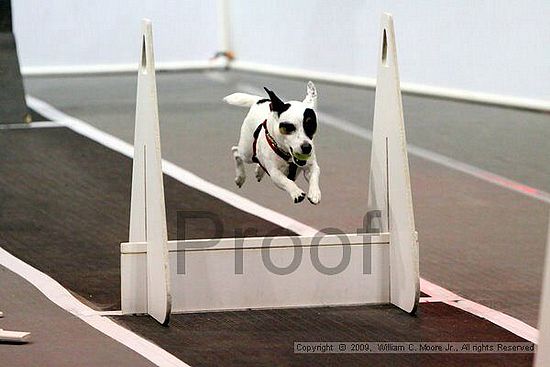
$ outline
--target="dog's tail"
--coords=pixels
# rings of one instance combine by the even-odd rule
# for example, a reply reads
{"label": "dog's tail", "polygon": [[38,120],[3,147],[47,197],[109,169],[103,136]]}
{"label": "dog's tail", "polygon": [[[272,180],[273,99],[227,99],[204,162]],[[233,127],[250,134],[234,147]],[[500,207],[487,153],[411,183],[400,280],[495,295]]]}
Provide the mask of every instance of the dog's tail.
{"label": "dog's tail", "polygon": [[255,104],[260,100],[262,99],[262,97],[254,95],[252,95],[244,93],[234,93],[230,95],[229,95],[222,99],[227,103],[233,105],[244,107],[250,107]]}

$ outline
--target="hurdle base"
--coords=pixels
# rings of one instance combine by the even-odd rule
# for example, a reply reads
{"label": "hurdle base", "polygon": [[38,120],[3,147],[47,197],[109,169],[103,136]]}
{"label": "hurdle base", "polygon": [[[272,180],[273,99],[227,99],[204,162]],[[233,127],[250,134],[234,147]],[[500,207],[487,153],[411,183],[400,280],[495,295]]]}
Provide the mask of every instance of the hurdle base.
{"label": "hurdle base", "polygon": [[[372,234],[325,235],[319,242],[319,238],[306,236],[204,240],[168,241],[170,277],[172,288],[172,313],[198,312],[274,308],[287,308],[390,303],[390,233]],[[121,243],[122,314],[147,314],[147,243],[143,242]],[[349,252],[349,263],[345,266],[344,251]],[[341,238],[348,238],[343,247]]]}
{"label": "hurdle base", "polygon": [[29,342],[31,337],[31,332],[11,331],[0,329],[0,343],[27,343]]}

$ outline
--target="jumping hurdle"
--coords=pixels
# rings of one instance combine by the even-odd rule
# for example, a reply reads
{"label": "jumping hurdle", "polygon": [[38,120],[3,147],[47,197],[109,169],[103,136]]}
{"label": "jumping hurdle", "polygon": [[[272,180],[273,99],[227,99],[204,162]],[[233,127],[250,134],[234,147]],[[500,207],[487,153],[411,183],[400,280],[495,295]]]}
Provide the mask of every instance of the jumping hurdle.
{"label": "jumping hurdle", "polygon": [[[30,341],[31,332],[11,331],[5,330],[0,328],[0,343],[26,343]],[[1,319],[4,315],[2,311],[0,311],[0,317]]]}
{"label": "jumping hurdle", "polygon": [[543,284],[541,297],[539,317],[539,332],[537,352],[535,358],[534,366],[539,367],[550,366],[550,222],[549,220],[548,229],[548,235],[543,280]]}
{"label": "jumping hurdle", "polygon": [[[162,324],[168,323],[170,313],[269,308],[374,304],[393,304],[411,314],[415,312],[419,299],[419,268],[417,235],[415,228],[393,22],[391,15],[383,14],[381,24],[373,137],[366,223],[367,233],[336,235],[194,240],[167,240],[165,204],[161,163],[161,152],[151,24],[147,19],[143,21],[138,79],[129,241],[121,244],[121,298],[123,314],[149,314]],[[324,265],[344,258],[348,254],[346,267]],[[185,263],[185,274],[178,274],[178,261],[182,261],[183,255]],[[235,259],[240,259],[240,272],[235,269]]]}

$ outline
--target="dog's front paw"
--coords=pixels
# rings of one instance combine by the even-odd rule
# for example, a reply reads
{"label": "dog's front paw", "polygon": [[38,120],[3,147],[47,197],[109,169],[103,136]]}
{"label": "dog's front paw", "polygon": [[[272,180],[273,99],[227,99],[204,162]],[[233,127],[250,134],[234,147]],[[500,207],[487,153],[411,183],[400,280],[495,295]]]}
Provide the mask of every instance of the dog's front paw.
{"label": "dog's front paw", "polygon": [[318,187],[310,188],[307,197],[308,199],[312,204],[317,205],[321,200],[321,192],[319,188]]}
{"label": "dog's front paw", "polygon": [[257,165],[255,171],[255,176],[258,182],[260,182],[264,176],[265,172],[263,168],[259,165]]}
{"label": "dog's front paw", "polygon": [[240,188],[241,188],[245,181],[246,177],[247,176],[241,175],[237,176],[236,175],[235,181],[236,185]]}
{"label": "dog's front paw", "polygon": [[306,196],[306,193],[299,189],[298,189],[291,193],[292,200],[293,198],[294,203],[299,203],[303,201]]}

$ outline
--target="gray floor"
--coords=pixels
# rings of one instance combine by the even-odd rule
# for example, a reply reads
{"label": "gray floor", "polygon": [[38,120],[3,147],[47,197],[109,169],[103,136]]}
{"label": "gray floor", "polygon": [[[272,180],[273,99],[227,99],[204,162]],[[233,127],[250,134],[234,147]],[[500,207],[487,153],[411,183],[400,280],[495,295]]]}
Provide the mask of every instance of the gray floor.
{"label": "gray floor", "polygon": [[[414,203],[421,244],[421,276],[469,298],[517,317],[536,326],[549,205],[410,155]],[[236,189],[233,182],[233,163],[229,148],[237,142],[240,124],[247,111],[222,104],[220,99],[243,84],[259,88],[265,85],[291,98],[302,97],[306,82],[231,72],[219,73],[159,73],[158,82],[163,153],[165,158],[212,182],[317,228],[336,227],[350,232],[360,227],[365,213],[370,142],[322,124],[315,141],[322,172],[323,201],[317,208],[306,202],[296,206],[267,180],[259,184],[249,178],[243,189]],[[409,143],[419,146],[543,190],[550,191],[549,149],[550,123],[548,114],[530,112],[414,96],[404,96],[405,119]],[[133,74],[79,77],[29,78],[25,80],[27,93],[45,100],[64,112],[88,122],[127,141],[132,143],[136,79]],[[319,110],[367,128],[371,128],[374,102],[374,91],[319,83]]]}
{"label": "gray floor", "polygon": [[4,317],[0,319],[0,327],[6,330],[25,331],[31,331],[31,342],[27,344],[0,344],[0,366],[37,366],[37,359],[44,366],[49,365],[55,361],[55,367],[69,366],[73,367],[80,366],[154,366],[150,362],[133,351],[93,328],[81,320],[51,302],[31,284],[5,268],[0,266],[0,277],[2,281],[0,288],[0,310],[4,312]]}
{"label": "gray floor", "polygon": [[[27,113],[24,96],[23,84],[20,72],[16,49],[16,44],[13,33],[10,31],[0,30],[0,84],[3,88],[0,88],[0,124],[5,123],[15,123],[24,121]],[[3,17],[5,13],[5,3],[2,3],[0,11]]]}

